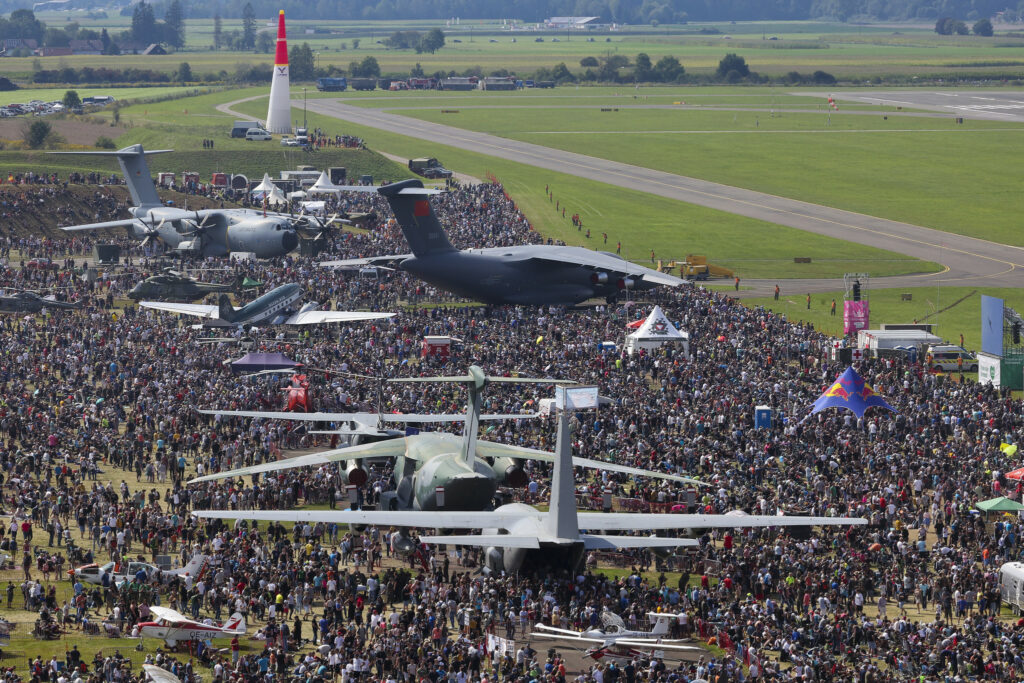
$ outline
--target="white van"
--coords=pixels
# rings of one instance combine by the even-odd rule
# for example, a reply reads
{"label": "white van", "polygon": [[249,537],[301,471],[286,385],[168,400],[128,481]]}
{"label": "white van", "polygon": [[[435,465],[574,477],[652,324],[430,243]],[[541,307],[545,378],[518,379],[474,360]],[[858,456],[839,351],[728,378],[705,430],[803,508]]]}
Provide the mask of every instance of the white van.
{"label": "white van", "polygon": [[959,359],[962,359],[962,367],[963,371],[978,372],[978,362],[976,356],[959,346],[951,345],[934,345],[927,348],[926,356],[930,356],[932,366],[944,371],[956,371],[961,368]]}
{"label": "white van", "polygon": [[273,139],[271,135],[268,131],[259,128],[252,128],[247,131],[244,138],[249,141],[265,141]]}

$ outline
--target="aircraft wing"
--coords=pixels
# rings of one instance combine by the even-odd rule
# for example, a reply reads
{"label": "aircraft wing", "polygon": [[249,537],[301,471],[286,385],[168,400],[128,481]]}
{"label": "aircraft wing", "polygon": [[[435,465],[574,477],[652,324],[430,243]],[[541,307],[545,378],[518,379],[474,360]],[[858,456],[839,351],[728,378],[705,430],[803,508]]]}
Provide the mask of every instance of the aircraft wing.
{"label": "aircraft wing", "polygon": [[212,474],[193,479],[188,483],[196,483],[240,476],[246,476],[270,472],[274,472],[306,466],[317,466],[334,462],[375,457],[397,457],[405,452],[406,446],[404,439],[392,439],[377,442],[305,455]]}
{"label": "aircraft wing", "polygon": [[512,251],[511,259],[516,260],[525,260],[544,261],[559,264],[571,263],[598,271],[606,271],[633,277],[639,277],[645,281],[656,284],[672,286],[678,286],[686,282],[680,278],[638,265],[616,256],[579,247],[559,246],[561,247],[545,246],[541,250],[527,246]]}
{"label": "aircraft wing", "polygon": [[[482,440],[478,440],[476,446],[476,453],[478,457],[507,457],[531,459],[543,462],[555,462],[556,458],[554,454],[546,451]],[[710,485],[695,479],[601,461],[577,457],[573,457],[573,466],[591,469],[599,469],[637,476],[643,476],[662,479],[703,486]],[[522,416],[507,416],[511,418]]]}
{"label": "aircraft wing", "polygon": [[146,308],[196,316],[208,319],[219,320],[219,306],[211,305],[147,301],[143,301],[138,304]]}
{"label": "aircraft wing", "polygon": [[322,323],[374,320],[393,317],[395,313],[364,312],[332,311],[310,310],[294,314],[284,321],[285,324],[292,325],[323,324]]}
{"label": "aircraft wing", "polygon": [[534,630],[532,635],[552,637],[559,637],[582,638],[582,633],[573,630],[557,628],[541,623],[534,624]]}
{"label": "aircraft wing", "polygon": [[539,539],[535,536],[489,535],[464,535],[426,536],[420,535],[420,540],[425,543],[434,544],[447,544],[481,546],[486,547],[490,546],[529,549],[540,549]]}
{"label": "aircraft wing", "polygon": [[631,638],[629,639],[615,639],[612,644],[623,646],[659,650],[688,651],[698,651],[705,652],[704,649],[696,645],[691,645],[668,643],[653,638],[649,639],[643,639]]}
{"label": "aircraft wing", "polygon": [[[233,511],[227,510],[203,510],[191,512],[193,516],[204,518],[235,519],[242,518],[269,521],[375,525],[379,527],[400,526],[414,528],[507,528],[530,515],[530,510],[519,510],[511,512],[483,511],[383,511],[348,510],[344,511],[316,510],[285,511],[259,510]],[[540,511],[533,511],[539,517]]]}
{"label": "aircraft wing", "polygon": [[590,550],[606,549],[610,550],[640,548],[667,548],[690,547],[700,545],[696,539],[686,539],[649,536],[645,537],[639,536],[608,536],[581,534],[585,549]]}
{"label": "aircraft wing", "polygon": [[868,521],[863,518],[748,515],[661,514],[647,513],[634,514],[630,513],[592,513],[580,512],[578,516],[579,529],[606,530],[662,529],[740,528],[784,526],[813,526],[864,525]]}
{"label": "aircraft wing", "polygon": [[68,226],[62,227],[61,230],[69,232],[102,229],[107,229],[121,227],[131,227],[142,222],[134,218],[132,219],[126,219]]}
{"label": "aircraft wing", "polygon": [[[394,413],[333,413],[315,412],[309,413],[276,411],[199,410],[201,414],[299,421],[330,422],[346,422],[355,421],[367,424],[375,424],[379,421],[387,423],[444,423],[465,421],[465,414],[445,415]],[[480,420],[529,419],[538,417],[534,412],[523,414],[482,414]]]}
{"label": "aircraft wing", "polygon": [[372,266],[379,266],[390,267],[407,259],[412,257],[412,253],[408,254],[381,256],[339,260],[321,262],[320,266],[325,267],[348,268],[354,268]]}
{"label": "aircraft wing", "polygon": [[158,606],[151,606],[150,611],[153,615],[162,620],[170,622],[186,622],[191,621],[182,614],[172,609]]}
{"label": "aircraft wing", "polygon": [[149,664],[144,664],[143,668],[145,672],[154,683],[181,683],[179,678],[169,671],[157,666]]}

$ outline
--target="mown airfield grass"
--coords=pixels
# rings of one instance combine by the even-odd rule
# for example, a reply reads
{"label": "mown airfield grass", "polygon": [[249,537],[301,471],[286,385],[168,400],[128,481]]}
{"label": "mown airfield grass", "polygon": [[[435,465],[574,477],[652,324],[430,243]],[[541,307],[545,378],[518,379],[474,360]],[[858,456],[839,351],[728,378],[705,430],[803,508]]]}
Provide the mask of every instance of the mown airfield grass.
{"label": "mown airfield grass", "polygon": [[965,119],[960,125],[953,116],[894,114],[889,107],[876,114],[849,113],[841,103],[839,112],[791,113],[782,105],[763,111],[710,111],[682,108],[600,110],[597,106],[563,109],[505,107],[480,109],[462,108],[456,113],[442,113],[442,108],[394,109],[392,113],[754,190],[1014,245],[1024,245],[1018,222],[1024,206],[1017,179],[1024,173],[1024,160],[1017,152],[1024,143],[1024,124]]}
{"label": "mown airfield grass", "polygon": [[[981,340],[980,317],[980,296],[984,294],[1004,299],[1006,305],[1017,310],[1024,310],[1024,291],[1013,288],[934,287],[916,287],[889,289],[869,289],[867,293],[870,301],[871,327],[878,328],[882,323],[897,324],[923,322],[935,324],[934,333],[953,343],[959,344],[959,336],[963,333],[966,349],[979,349]],[[842,291],[811,294],[811,310],[806,309],[806,293],[798,290],[790,291],[783,289],[779,302],[771,298],[746,298],[741,301],[747,306],[761,306],[785,315],[791,321],[811,322],[817,330],[842,338]],[[837,301],[837,316],[830,316],[830,306],[833,299]],[[903,294],[910,294],[911,300],[903,301]]]}
{"label": "mown airfield grass", "polygon": [[[691,253],[707,255],[711,262],[734,269],[743,277],[835,277],[861,265],[877,275],[935,271],[936,265],[875,249],[808,234],[804,232],[562,174],[554,173],[484,155],[450,148],[426,141],[353,125],[308,112],[309,125],[364,137],[371,148],[410,157],[435,156],[457,171],[485,179],[490,173],[498,178],[541,234],[575,244],[614,251],[620,240],[624,257],[649,265],[651,249],[659,260],[680,259]],[[257,116],[266,109],[265,99],[238,104],[234,109]],[[590,239],[572,226],[569,216],[577,211],[592,234]],[[812,264],[793,264],[794,256],[811,256]],[[555,194],[552,201],[545,194],[545,185]],[[567,206],[566,218],[562,218],[560,206]],[[603,243],[602,232],[608,232],[608,244]]]}

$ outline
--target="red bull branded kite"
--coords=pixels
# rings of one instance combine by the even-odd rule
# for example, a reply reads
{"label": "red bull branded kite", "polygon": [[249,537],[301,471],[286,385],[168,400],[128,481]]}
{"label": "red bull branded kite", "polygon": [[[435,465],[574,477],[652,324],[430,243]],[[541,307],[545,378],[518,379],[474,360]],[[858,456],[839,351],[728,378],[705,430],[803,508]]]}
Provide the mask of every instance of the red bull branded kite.
{"label": "red bull branded kite", "polygon": [[831,384],[813,405],[811,414],[830,408],[844,408],[850,410],[856,414],[858,418],[862,417],[867,409],[873,407],[883,408],[893,412],[897,412],[879,395],[864,380],[853,368],[849,367],[838,379]]}

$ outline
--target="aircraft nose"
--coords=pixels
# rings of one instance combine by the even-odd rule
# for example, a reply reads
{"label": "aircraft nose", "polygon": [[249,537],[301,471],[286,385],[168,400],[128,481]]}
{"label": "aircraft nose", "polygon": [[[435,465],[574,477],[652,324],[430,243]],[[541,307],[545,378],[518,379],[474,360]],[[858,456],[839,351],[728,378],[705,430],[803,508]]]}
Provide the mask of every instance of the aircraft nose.
{"label": "aircraft nose", "polygon": [[298,237],[295,231],[289,230],[282,233],[282,247],[285,252],[290,252],[298,246]]}

